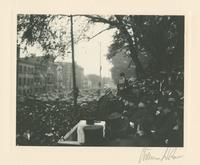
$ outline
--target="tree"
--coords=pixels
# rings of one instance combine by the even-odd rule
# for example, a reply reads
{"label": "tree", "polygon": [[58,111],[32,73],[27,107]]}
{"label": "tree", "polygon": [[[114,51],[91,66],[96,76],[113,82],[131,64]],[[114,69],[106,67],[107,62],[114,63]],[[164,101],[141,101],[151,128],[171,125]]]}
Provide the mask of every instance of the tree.
{"label": "tree", "polygon": [[[151,70],[158,73],[163,70],[169,72],[175,67],[179,64],[183,65],[182,61],[184,54],[183,55],[184,45],[184,17],[178,16],[146,16],[141,18],[141,20],[136,20],[140,18],[135,19],[136,23],[137,24],[138,24],[139,33],[141,34],[139,39],[141,46],[142,44],[145,50],[153,59],[151,67],[152,67]],[[143,22],[142,24],[138,22]]]}
{"label": "tree", "polygon": [[[70,20],[68,15],[37,15],[19,14],[17,17],[17,43],[23,45],[25,52],[29,46],[39,45],[46,56],[50,56],[55,58],[59,56],[64,56],[69,51],[70,51],[71,40],[70,35]],[[74,30],[75,28],[76,32],[74,35],[74,42],[75,44],[80,41],[87,38],[84,33],[89,29],[89,24],[87,23],[87,19],[83,19],[81,20],[82,17],[78,16],[77,15],[74,21],[75,22],[80,19],[83,23],[81,27],[79,23],[79,25],[75,25]]]}
{"label": "tree", "polygon": [[[90,39],[103,32],[110,29],[115,28],[117,29],[113,42],[113,49],[125,49],[135,65],[136,76],[139,78],[145,77],[148,73],[152,73],[156,74],[163,70],[169,72],[178,64],[183,65],[184,41],[184,16],[148,16],[126,15],[111,15],[107,16],[95,15],[78,15],[74,21],[78,27],[75,36],[75,43],[83,39]],[[25,42],[26,44],[34,44],[39,43],[47,55],[58,57],[56,55],[64,55],[68,50],[70,43],[69,33],[67,32],[69,24],[69,19],[67,15],[18,15],[18,23],[17,27],[18,31],[18,37],[22,40],[18,43]],[[102,23],[109,26],[105,29],[104,29],[92,37],[87,37],[89,26],[97,23]],[[149,66],[145,68],[143,65],[144,59],[141,55],[145,53],[150,57]],[[115,53],[111,53],[109,58],[115,57]],[[81,19],[85,19],[82,23]]]}
{"label": "tree", "polygon": [[92,22],[99,22],[107,24],[111,25],[110,26],[110,28],[112,28],[114,27],[118,29],[120,34],[121,34],[122,38],[122,40],[125,40],[126,45],[129,49],[130,53],[130,56],[134,62],[136,66],[136,71],[137,77],[140,77],[144,75],[144,70],[138,58],[137,53],[137,49],[135,49],[136,42],[134,40],[133,32],[132,30],[134,29],[130,29],[128,22],[127,24],[128,16],[119,15],[115,15],[108,17],[99,16],[99,15],[94,16],[86,15],[86,17],[90,18]]}
{"label": "tree", "polygon": [[135,65],[132,64],[132,60],[130,56],[128,56],[125,52],[125,50],[121,50],[118,52],[115,51],[116,55],[111,58],[110,60],[113,66],[111,70],[112,78],[114,80],[115,84],[117,84],[119,77],[119,76],[121,72],[124,72],[127,78],[134,77],[136,76],[135,69],[132,68],[135,68]]}
{"label": "tree", "polygon": [[[162,70],[167,70],[169,73],[175,65],[176,67],[178,60],[182,61],[183,57],[184,43],[184,16],[148,16],[126,15],[114,15],[110,16],[90,15],[86,15],[86,17],[90,18],[92,22],[97,23],[101,23],[108,24],[112,28],[117,28],[118,30],[114,37],[114,42],[113,49],[117,49],[122,48],[127,50],[129,55],[133,61],[136,67],[135,69],[137,77],[140,78],[145,76],[145,70],[141,62],[141,58],[138,56],[143,52],[151,56],[151,61],[148,70],[158,73]],[[109,59],[116,55],[111,53]]]}

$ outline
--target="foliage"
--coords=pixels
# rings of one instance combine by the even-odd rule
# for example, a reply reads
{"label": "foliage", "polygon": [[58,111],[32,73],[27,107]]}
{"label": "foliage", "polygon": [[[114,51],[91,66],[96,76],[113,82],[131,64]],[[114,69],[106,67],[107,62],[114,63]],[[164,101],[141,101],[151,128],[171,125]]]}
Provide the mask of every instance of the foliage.
{"label": "foliage", "polygon": [[[20,44],[22,48],[23,46],[25,51],[27,51],[28,47],[31,46],[39,45],[42,49],[45,55],[54,56],[52,57],[62,56],[66,55],[67,52],[71,51],[71,41],[70,24],[71,26],[70,20],[68,15],[29,15],[19,14],[17,17],[17,34],[18,44]],[[87,23],[87,19],[83,19],[78,16],[77,16],[73,19],[75,23],[77,20],[81,21],[82,25],[81,27],[80,24],[74,26],[74,31],[76,31],[76,33],[74,33],[74,42],[75,44],[80,41],[87,38],[85,34],[85,33],[89,28],[89,24]]]}
{"label": "foliage", "polygon": [[126,77],[130,78],[131,77],[135,77],[135,70],[132,68],[135,67],[132,63],[132,59],[122,50],[122,51],[117,52],[115,56],[113,56],[111,60],[110,60],[113,65],[112,70],[111,68],[112,77],[115,83],[116,84],[117,84],[119,77],[120,73],[123,72],[125,73]]}
{"label": "foliage", "polygon": [[92,22],[100,23],[109,24],[111,28],[116,27],[118,30],[114,36],[114,40],[109,53],[108,58],[111,58],[116,55],[115,50],[125,49],[129,55],[132,59],[136,67],[136,74],[138,78],[145,76],[145,71],[140,59],[139,56],[141,52],[145,52],[152,57],[150,63],[149,67],[151,71],[159,73],[159,71],[164,70],[169,70],[178,64],[183,64],[184,36],[184,17],[180,16],[148,16],[126,15],[114,15],[110,16],[92,15],[87,15],[86,17],[90,18]]}

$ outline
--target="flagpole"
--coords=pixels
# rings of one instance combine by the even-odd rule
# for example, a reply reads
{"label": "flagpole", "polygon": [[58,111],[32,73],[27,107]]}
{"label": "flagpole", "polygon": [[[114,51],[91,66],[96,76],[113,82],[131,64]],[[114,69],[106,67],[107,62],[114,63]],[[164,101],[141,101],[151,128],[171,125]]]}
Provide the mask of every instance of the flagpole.
{"label": "flagpole", "polygon": [[100,62],[100,83],[99,87],[100,89],[100,93],[101,95],[102,82],[102,76],[101,72],[102,70],[101,57],[101,40],[99,43],[99,48],[100,48],[99,52],[99,56],[100,60],[99,58]]}

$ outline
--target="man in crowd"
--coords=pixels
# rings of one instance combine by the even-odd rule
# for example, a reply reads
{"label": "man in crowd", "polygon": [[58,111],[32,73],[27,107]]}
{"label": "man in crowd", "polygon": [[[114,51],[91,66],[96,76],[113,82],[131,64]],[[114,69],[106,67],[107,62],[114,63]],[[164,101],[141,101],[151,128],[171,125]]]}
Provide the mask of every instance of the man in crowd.
{"label": "man in crowd", "polygon": [[128,87],[128,81],[125,76],[125,73],[121,72],[120,75],[120,79],[118,80],[117,89],[117,95],[121,97],[125,97],[126,95],[126,94]]}

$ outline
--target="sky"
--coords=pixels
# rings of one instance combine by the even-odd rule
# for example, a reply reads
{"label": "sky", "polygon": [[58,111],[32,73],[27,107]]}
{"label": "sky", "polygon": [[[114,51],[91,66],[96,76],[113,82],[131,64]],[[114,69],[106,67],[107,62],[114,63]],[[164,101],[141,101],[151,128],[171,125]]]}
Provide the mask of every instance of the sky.
{"label": "sky", "polygon": [[[100,53],[101,55],[101,60],[102,72],[101,70],[102,77],[111,77],[111,74],[110,69],[112,68],[112,64],[106,59],[106,54],[108,53],[108,49],[109,47],[112,43],[113,37],[112,37],[115,32],[115,29],[110,30],[107,30],[88,41],[89,40],[82,40],[76,44],[74,45],[74,49],[75,59],[76,63],[84,68],[84,75],[93,74],[99,75],[100,73]],[[87,33],[87,36],[91,37],[107,27],[106,25],[99,23],[98,24],[94,24],[92,25]],[[82,19],[76,19],[74,22],[74,35],[75,37],[77,32],[78,33],[81,27],[84,23],[84,18],[80,18]],[[59,27],[64,26],[66,30],[66,26],[67,26],[68,26],[68,30],[66,32],[70,34],[70,29],[69,22],[67,25],[63,24],[67,22],[67,21],[63,20],[65,21],[54,24],[56,28],[61,28]],[[57,57],[57,61],[71,62],[71,54],[69,50],[66,54],[64,59],[58,58]],[[30,53],[41,54],[41,49],[40,49],[36,46],[32,47],[29,47],[28,50]]]}
{"label": "sky", "polygon": [[[102,69],[101,71],[102,77],[111,77],[111,74],[110,69],[112,68],[112,64],[106,59],[106,54],[108,53],[108,49],[109,47],[112,43],[113,37],[112,37],[115,32],[115,29],[110,30],[107,30],[90,40],[85,40],[81,41],[74,45],[75,62],[84,68],[84,74],[86,75],[91,74],[95,74],[99,75],[100,73],[100,55],[101,57],[101,63]],[[104,29],[108,27],[109,26],[99,23],[91,26],[87,33],[87,36],[91,37],[93,36]],[[74,36],[76,36],[81,27],[80,26],[84,24],[85,19],[83,18],[79,18],[76,20],[74,20]],[[71,61],[71,55],[69,52],[65,61]]]}
{"label": "sky", "polygon": [[111,45],[112,41],[113,30],[109,30],[102,33],[98,36],[94,38],[88,42],[83,42],[75,46],[75,55],[77,63],[83,67],[84,69],[85,74],[100,74],[100,58],[101,56],[102,75],[102,76],[107,77],[111,77],[111,74],[110,69],[112,68],[112,64],[106,59],[106,55],[108,52],[108,47]]}
{"label": "sky", "polygon": [[[102,72],[101,70],[102,77],[111,77],[111,74],[110,69],[112,68],[112,64],[106,58],[106,54],[108,53],[108,49],[112,42],[112,35],[114,34],[114,30],[109,30],[100,34],[94,38],[88,41],[82,41],[77,44],[74,45],[74,49],[75,59],[76,63],[84,68],[84,74],[86,75],[91,74],[95,74],[99,75],[100,73],[100,58],[101,56],[101,60]],[[67,58],[64,59],[64,61],[71,62],[71,54],[70,51],[67,55]],[[98,28],[100,28],[101,25],[100,24]]]}

